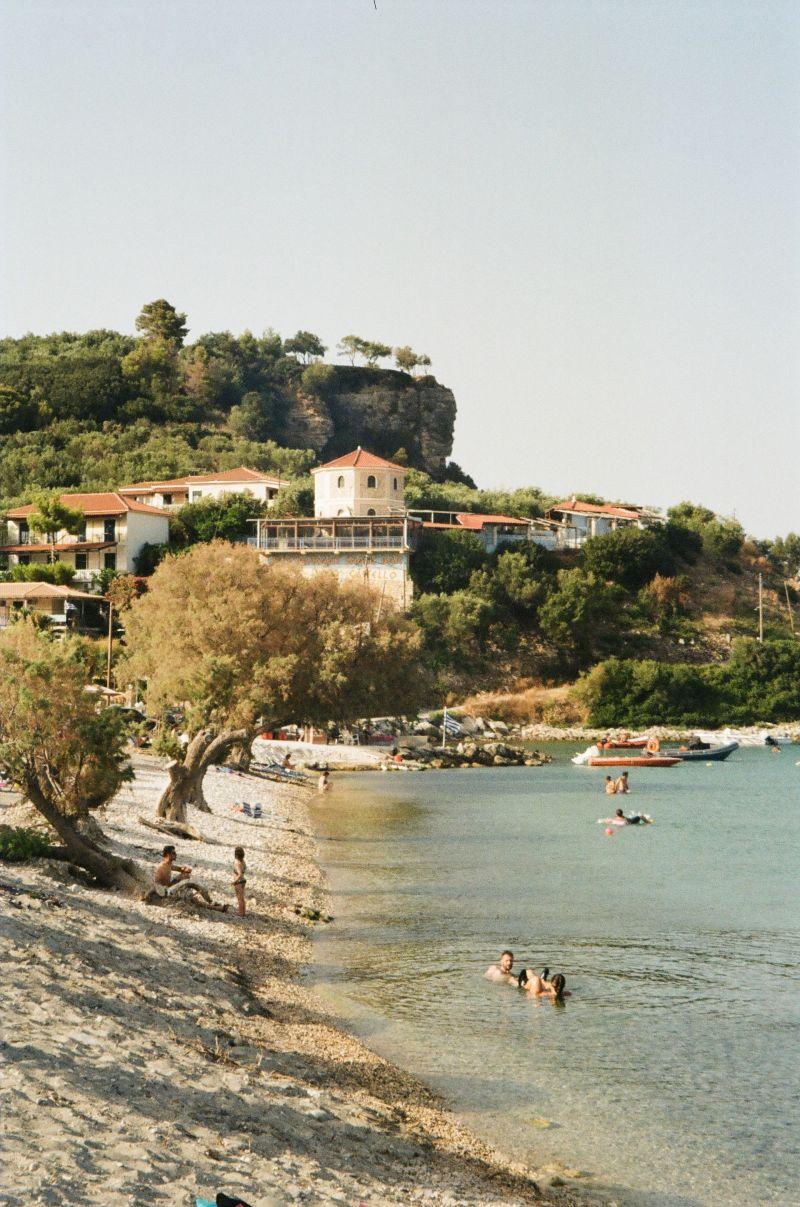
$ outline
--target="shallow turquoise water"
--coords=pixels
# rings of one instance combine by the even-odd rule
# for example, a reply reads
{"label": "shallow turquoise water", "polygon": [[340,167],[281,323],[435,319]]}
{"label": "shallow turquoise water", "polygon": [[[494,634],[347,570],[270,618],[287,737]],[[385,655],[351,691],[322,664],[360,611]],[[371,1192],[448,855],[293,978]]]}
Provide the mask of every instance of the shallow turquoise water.
{"label": "shallow turquoise water", "polygon": [[[635,1200],[651,1204],[800,1203],[798,1072],[800,928],[797,887],[800,748],[738,750],[728,762],[633,772],[631,796],[608,800],[602,793],[603,772],[569,765],[574,748],[559,745],[550,767],[340,777],[316,812],[322,858],[333,887],[336,922],[317,939],[315,976],[320,989],[371,1045],[438,1088],[474,1129],[518,1156],[577,1165],[611,1184],[633,1188]],[[481,973],[506,945],[514,950],[517,964],[563,971],[574,994],[561,1009],[484,981]],[[617,804],[654,815],[656,825],[624,828],[608,839],[596,822]]]}

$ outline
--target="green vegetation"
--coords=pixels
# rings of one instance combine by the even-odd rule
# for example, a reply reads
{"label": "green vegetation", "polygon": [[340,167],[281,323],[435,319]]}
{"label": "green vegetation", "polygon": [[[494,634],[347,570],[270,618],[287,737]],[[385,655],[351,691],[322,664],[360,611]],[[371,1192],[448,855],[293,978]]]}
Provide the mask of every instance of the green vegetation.
{"label": "green vegetation", "polygon": [[381,608],[377,597],[362,585],[341,584],[334,574],[305,578],[299,566],[264,565],[250,549],[217,541],[165,559],[151,578],[148,592],[133,602],[125,616],[128,657],[118,672],[118,681],[147,680],[148,706],[155,715],[180,700],[186,707],[186,728],[191,740],[181,759],[170,768],[170,782],[159,805],[160,815],[183,821],[188,802],[203,808],[202,783],[207,767],[236,747],[248,750],[258,726],[273,729],[289,721],[315,723],[410,710],[422,703],[424,678],[419,672],[419,637],[413,625],[395,609]]}
{"label": "green vegetation", "polygon": [[0,631],[0,768],[21,787],[24,795],[57,833],[71,860],[88,871],[103,885],[136,888],[136,879],[129,864],[105,852],[80,826],[90,812],[108,802],[123,782],[132,777],[125,750],[126,736],[119,710],[97,708],[95,699],[84,690],[95,669],[96,651],[87,643],[71,637],[58,640],[40,630],[32,621],[22,621]]}
{"label": "green vegetation", "polygon": [[[766,664],[764,650],[800,650],[792,635],[788,608],[798,604],[798,592],[781,577],[795,550],[793,541],[757,546],[747,543],[739,526],[695,505],[683,504],[666,525],[648,529],[622,528],[587,541],[579,552],[548,553],[534,545],[509,545],[488,556],[474,535],[455,531],[427,532],[411,567],[417,589],[412,614],[421,628],[439,694],[485,691],[501,684],[566,683],[584,671],[579,694],[598,725],[731,723],[800,715],[800,709],[780,660]],[[753,657],[772,670],[755,671],[734,639],[756,634],[757,573],[764,574],[766,642]],[[478,494],[461,484],[443,483],[433,489],[458,492],[466,503]],[[784,685],[763,691],[769,675]]]}
{"label": "green vegetation", "polygon": [[650,660],[610,659],[594,667],[579,684],[576,692],[588,707],[590,723],[594,725],[639,727],[658,725],[716,726],[791,721],[800,717],[800,644],[795,641],[769,641],[762,644],[752,640],[740,640],[734,643],[730,660],[720,665],[663,664]]}
{"label": "green vegetation", "polygon": [[32,828],[0,826],[0,861],[13,862],[26,862],[32,859],[47,856],[51,850],[51,843],[43,833]]}

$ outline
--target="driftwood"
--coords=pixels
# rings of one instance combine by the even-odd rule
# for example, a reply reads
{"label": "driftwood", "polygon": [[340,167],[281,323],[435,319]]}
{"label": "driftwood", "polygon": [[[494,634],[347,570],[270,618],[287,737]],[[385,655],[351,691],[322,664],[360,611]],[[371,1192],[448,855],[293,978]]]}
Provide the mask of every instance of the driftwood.
{"label": "driftwood", "polygon": [[204,837],[193,827],[185,823],[162,820],[157,822],[140,816],[138,820],[140,824],[148,828],[176,837],[191,841],[205,842]]}
{"label": "driftwood", "polygon": [[[195,904],[202,904],[211,909],[221,912],[227,912],[229,905],[214,903],[209,892],[203,885],[191,880],[185,880],[171,887],[166,891],[158,886],[154,885],[143,895],[142,900],[148,904],[167,904],[173,901],[190,898]],[[198,894],[190,897],[190,894]]]}

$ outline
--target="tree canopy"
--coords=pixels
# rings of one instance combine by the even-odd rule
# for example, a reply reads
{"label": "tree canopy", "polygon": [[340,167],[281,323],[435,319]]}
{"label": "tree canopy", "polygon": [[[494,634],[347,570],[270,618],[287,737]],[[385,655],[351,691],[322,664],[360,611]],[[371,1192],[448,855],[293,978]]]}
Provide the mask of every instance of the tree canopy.
{"label": "tree canopy", "polygon": [[272,728],[286,722],[317,723],[412,709],[419,701],[423,681],[417,664],[420,642],[414,624],[390,607],[381,609],[376,596],[362,585],[341,584],[333,574],[306,578],[299,567],[264,563],[252,549],[220,542],[192,547],[184,556],[166,558],[154,573],[148,593],[133,603],[125,618],[129,654],[119,673],[126,679],[146,679],[149,707],[158,711],[178,702],[187,708],[187,731],[199,741],[189,748],[185,776],[163,808],[178,816],[201,785],[206,751],[233,733],[240,744],[257,724]]}
{"label": "tree canopy", "polygon": [[0,765],[23,789],[24,793],[65,843],[68,855],[105,885],[136,886],[130,867],[101,850],[79,827],[90,811],[105,804],[131,774],[125,751],[126,740],[118,710],[98,710],[96,698],[84,691],[93,669],[92,653],[86,644],[71,636],[57,641],[27,619],[0,629]]}

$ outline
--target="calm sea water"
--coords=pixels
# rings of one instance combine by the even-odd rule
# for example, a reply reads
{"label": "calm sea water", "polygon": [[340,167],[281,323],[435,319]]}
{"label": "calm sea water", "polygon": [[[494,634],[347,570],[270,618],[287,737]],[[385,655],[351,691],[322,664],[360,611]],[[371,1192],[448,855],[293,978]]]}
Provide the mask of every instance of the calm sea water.
{"label": "calm sea water", "polygon": [[[615,800],[602,795],[603,772],[569,765],[574,748],[559,744],[550,767],[340,777],[316,811],[322,858],[333,887],[336,920],[317,939],[316,985],[370,1044],[435,1087],[476,1131],[521,1158],[559,1162],[591,1172],[605,1184],[631,1188],[631,1201],[651,1205],[800,1203],[798,1066],[800,939],[799,892],[800,748],[738,750],[728,762],[632,773],[632,795]],[[514,950],[517,964],[563,971],[573,994],[562,1008],[528,999],[516,989],[486,983],[480,974],[506,945]],[[655,825],[624,828],[608,839],[597,822],[617,803],[654,815]]]}

